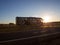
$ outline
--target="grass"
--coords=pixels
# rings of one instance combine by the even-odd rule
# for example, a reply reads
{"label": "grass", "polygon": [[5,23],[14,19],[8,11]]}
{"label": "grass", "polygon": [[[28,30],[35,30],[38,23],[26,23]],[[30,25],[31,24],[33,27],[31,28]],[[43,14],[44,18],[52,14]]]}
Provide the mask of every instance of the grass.
{"label": "grass", "polygon": [[16,26],[0,26],[0,32],[11,32],[22,31],[26,31],[33,30],[37,30],[42,29],[38,26],[32,25],[26,25],[18,26],[14,25]]}
{"label": "grass", "polygon": [[51,26],[53,27],[49,26],[51,27],[47,26],[42,26],[30,25],[23,25],[19,26],[16,25],[12,26],[0,26],[0,32],[12,32],[23,31],[36,30],[42,30],[40,29],[46,30],[44,29],[48,30],[46,29],[51,29],[51,30],[55,28],[60,28],[60,26],[54,26],[56,27]]}

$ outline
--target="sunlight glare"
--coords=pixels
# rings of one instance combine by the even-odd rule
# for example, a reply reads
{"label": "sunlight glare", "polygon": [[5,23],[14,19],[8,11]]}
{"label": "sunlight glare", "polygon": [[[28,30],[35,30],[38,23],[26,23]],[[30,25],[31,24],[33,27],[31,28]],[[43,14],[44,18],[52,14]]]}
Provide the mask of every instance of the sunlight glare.
{"label": "sunlight glare", "polygon": [[50,16],[46,16],[44,17],[43,18],[43,22],[50,22]]}

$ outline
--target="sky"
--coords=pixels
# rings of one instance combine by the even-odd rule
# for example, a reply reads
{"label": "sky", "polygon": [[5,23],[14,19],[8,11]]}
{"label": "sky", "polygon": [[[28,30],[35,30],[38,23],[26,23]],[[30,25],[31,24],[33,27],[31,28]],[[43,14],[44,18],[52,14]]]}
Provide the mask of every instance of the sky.
{"label": "sky", "polygon": [[44,18],[45,16],[50,17],[50,21],[52,22],[53,21],[60,21],[60,0],[0,0],[0,23],[15,23],[16,20],[14,19],[18,16],[19,17],[39,17]]}

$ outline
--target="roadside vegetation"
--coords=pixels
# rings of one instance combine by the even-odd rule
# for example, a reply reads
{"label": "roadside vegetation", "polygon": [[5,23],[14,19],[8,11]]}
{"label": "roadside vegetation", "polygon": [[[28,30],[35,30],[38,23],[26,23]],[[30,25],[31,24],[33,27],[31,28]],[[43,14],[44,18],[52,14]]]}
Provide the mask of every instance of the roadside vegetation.
{"label": "roadside vegetation", "polygon": [[41,28],[41,26],[29,25],[24,25],[16,26],[18,25],[15,25],[11,26],[0,26],[0,32],[13,32],[20,31],[24,31],[35,30],[40,30]]}
{"label": "roadside vegetation", "polygon": [[46,31],[49,30],[53,30],[53,32],[55,28],[56,29],[58,30],[60,28],[60,24],[56,25],[58,24],[54,25],[52,25],[48,23],[44,24],[42,26],[40,25],[20,25],[20,26],[13,24],[15,25],[0,25],[0,32],[12,32],[23,31],[36,30],[42,30]]}

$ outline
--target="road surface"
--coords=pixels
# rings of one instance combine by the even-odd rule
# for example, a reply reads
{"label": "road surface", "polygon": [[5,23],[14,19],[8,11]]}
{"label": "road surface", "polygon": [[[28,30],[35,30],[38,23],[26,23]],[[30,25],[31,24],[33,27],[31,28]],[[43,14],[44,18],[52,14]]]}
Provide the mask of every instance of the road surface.
{"label": "road surface", "polygon": [[[46,33],[41,33],[41,31],[39,30],[35,31],[31,31],[23,32],[16,32],[12,33],[14,32],[8,33],[0,33],[0,45],[26,45],[24,44],[29,45],[38,45],[36,44],[41,45],[49,45],[52,44],[50,45],[54,44],[55,45],[55,43],[60,44],[60,36],[60,32],[58,31],[52,33],[50,32],[51,33],[44,32]],[[59,43],[57,43],[58,41]]]}

